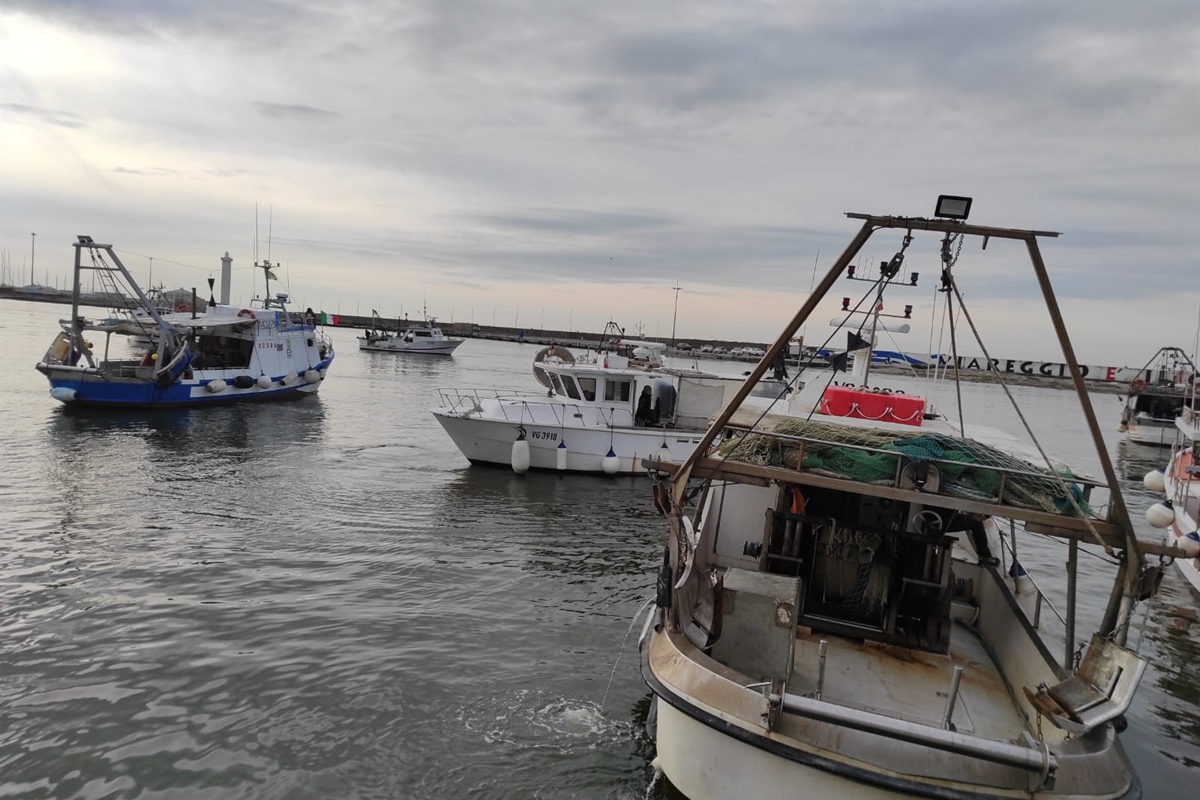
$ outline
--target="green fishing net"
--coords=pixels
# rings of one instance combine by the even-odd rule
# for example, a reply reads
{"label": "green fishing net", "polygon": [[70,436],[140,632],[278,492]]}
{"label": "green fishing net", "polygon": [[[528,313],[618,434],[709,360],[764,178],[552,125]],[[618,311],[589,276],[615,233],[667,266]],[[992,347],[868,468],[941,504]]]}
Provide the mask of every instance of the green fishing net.
{"label": "green fishing net", "polygon": [[1061,468],[1056,473],[976,441],[933,432],[900,432],[832,424],[818,421],[784,420],[775,426],[774,434],[802,438],[804,442],[778,438],[769,434],[751,434],[730,439],[718,451],[723,458],[748,463],[784,467],[879,485],[893,485],[904,463],[934,463],[941,477],[940,492],[984,501],[1071,515],[1076,512],[1064,492],[1064,484],[1084,513],[1090,512],[1083,500],[1083,490],[1069,469]]}

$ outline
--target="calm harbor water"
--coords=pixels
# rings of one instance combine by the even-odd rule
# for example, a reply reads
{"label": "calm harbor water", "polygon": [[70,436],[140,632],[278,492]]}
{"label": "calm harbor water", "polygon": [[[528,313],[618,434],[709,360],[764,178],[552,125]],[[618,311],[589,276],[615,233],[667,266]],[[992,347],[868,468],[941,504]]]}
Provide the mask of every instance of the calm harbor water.
{"label": "calm harbor water", "polygon": [[[633,616],[652,591],[654,567],[665,531],[643,479],[538,475],[469,467],[428,412],[440,387],[537,389],[529,370],[533,347],[471,339],[451,358],[427,359],[357,351],[353,330],[329,329],[340,353],[319,396],[294,403],[166,413],[70,414],[48,396],[45,380],[33,370],[66,308],[0,300],[0,796],[19,798],[635,798],[671,796],[653,781],[651,745],[643,732],[650,695],[638,675],[634,630],[614,667]],[[1195,598],[1172,567],[1159,597],[1141,607],[1130,643],[1153,660],[1122,737],[1150,798],[1195,798],[1200,779],[1200,634]],[[1024,386],[1015,390],[1050,451],[1097,473],[1071,393]],[[1109,438],[1144,538],[1155,537],[1140,519],[1151,499],[1139,478],[1163,453],[1126,447],[1113,432]],[[1019,432],[998,386],[966,385],[967,419]],[[1064,551],[1026,536],[1019,555],[1050,596],[1057,598]],[[1092,624],[1102,611],[1107,586],[1086,581],[1110,569],[1094,554],[1081,561],[1081,614]],[[1097,395],[1102,424],[1113,430],[1120,408],[1113,396]],[[703,364],[725,372],[741,365]],[[911,389],[913,378],[888,381]]]}

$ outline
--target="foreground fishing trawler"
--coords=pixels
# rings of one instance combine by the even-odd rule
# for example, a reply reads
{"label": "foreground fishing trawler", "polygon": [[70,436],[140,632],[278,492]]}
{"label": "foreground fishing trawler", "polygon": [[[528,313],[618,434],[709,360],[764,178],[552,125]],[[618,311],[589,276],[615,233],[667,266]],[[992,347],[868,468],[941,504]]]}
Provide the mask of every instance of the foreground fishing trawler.
{"label": "foreground fishing trawler", "polygon": [[[1141,787],[1116,735],[1147,664],[1124,646],[1132,609],[1155,590],[1162,568],[1145,566],[1142,553],[1178,554],[1136,539],[1038,248],[1038,239],[1057,234],[967,225],[968,199],[942,197],[935,219],[852,215],[863,226],[691,455],[681,462],[645,462],[660,472],[654,500],[671,521],[658,582],[656,609],[641,639],[642,672],[655,697],[653,722],[658,767],[689,798],[1035,798],[1137,798]],[[734,424],[742,401],[875,231],[900,231],[903,245],[863,297],[876,316],[914,234],[941,232],[944,299],[974,329],[952,270],[962,238],[1017,240],[1026,246],[1075,384],[1105,475],[1096,481],[1049,463],[1029,463],[1019,442],[961,420],[946,422],[910,394],[893,401],[886,386],[839,387],[815,381],[776,415],[756,415],[754,424]],[[1067,551],[1065,639],[1041,635],[1040,597],[1016,559],[1013,539],[1027,531],[1059,539]],[[1090,637],[1076,637],[1077,553],[1080,541],[1099,544],[1119,561],[1103,623]],[[1107,515],[1093,511],[1094,489],[1107,490]]]}
{"label": "foreground fishing trawler", "polygon": [[[49,379],[51,397],[71,407],[145,408],[192,406],[297,398],[317,392],[335,355],[332,343],[316,329],[311,318],[295,323],[286,307],[287,294],[270,295],[271,263],[261,264],[266,280],[266,297],[246,308],[196,301],[167,313],[144,293],[109,245],[95,243],[90,236],[80,236],[75,244],[74,292],[70,318],[60,322],[62,327],[36,368]],[[103,319],[88,319],[80,315],[81,270],[93,270],[97,281],[114,293],[132,295],[138,303],[134,313],[122,313]],[[91,263],[81,260],[86,249]],[[102,348],[94,345],[103,336]]]}

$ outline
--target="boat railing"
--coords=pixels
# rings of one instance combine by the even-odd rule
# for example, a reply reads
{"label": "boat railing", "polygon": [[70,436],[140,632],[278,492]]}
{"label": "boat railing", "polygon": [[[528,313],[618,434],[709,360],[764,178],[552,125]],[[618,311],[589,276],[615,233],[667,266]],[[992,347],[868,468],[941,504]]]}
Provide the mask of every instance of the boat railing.
{"label": "boat railing", "polygon": [[[824,450],[833,447],[853,450],[893,458],[896,462],[890,485],[894,488],[904,488],[903,483],[905,467],[915,462],[903,452],[867,445],[827,440],[816,437],[789,434],[766,430],[754,430],[742,424],[726,424],[723,439],[749,434],[788,443],[796,448],[794,459],[796,464],[802,464],[807,451]],[[994,497],[988,498],[999,504],[1006,503],[1005,493],[1011,478],[1029,478],[1039,480],[1058,480],[1079,485],[1082,490],[1082,501],[1086,504],[1093,488],[1106,488],[1105,484],[1089,477],[1072,475],[1068,477],[1057,476],[1034,468],[1026,469],[956,460],[932,455],[920,462],[938,467],[968,468],[998,473],[999,481]]]}
{"label": "boat railing", "polygon": [[[437,389],[442,409],[456,414],[465,414],[482,411],[484,400],[497,400],[496,407],[505,420],[517,424],[548,424],[563,425],[568,423],[569,415],[571,427],[584,428],[593,427],[604,430],[631,427],[633,423],[632,414],[626,410],[597,404],[593,402],[581,403],[549,399],[545,400],[531,398],[528,392],[511,390],[455,389]],[[533,410],[534,406],[541,408],[550,408],[553,420],[537,419]]]}
{"label": "boat railing", "polygon": [[[463,413],[482,410],[483,400],[492,400],[501,401],[498,405],[507,420],[508,414],[505,402],[527,401],[529,393],[515,390],[475,389],[449,389],[443,388],[437,390],[440,402],[443,408],[455,413]],[[514,422],[518,421],[515,417]]]}
{"label": "boat railing", "polygon": [[1040,775],[1039,788],[1052,788],[1058,767],[1058,758],[1045,747],[1031,747],[933,727],[790,693],[769,697],[773,704],[778,703],[784,711],[807,718],[915,744],[938,750],[1009,766]]}
{"label": "boat railing", "polygon": [[1035,602],[1032,617],[1029,621],[1033,628],[1040,630],[1040,618],[1043,605],[1047,606],[1063,626],[1067,627],[1067,620],[1033,578],[1021,565],[1017,556],[1014,530],[1007,537],[1001,530],[1000,537],[1001,546],[1011,557],[1009,568],[1005,571],[1014,583],[1014,593],[1020,594],[1019,588],[1015,584],[1021,581],[1027,582],[1033,589],[1035,593]]}

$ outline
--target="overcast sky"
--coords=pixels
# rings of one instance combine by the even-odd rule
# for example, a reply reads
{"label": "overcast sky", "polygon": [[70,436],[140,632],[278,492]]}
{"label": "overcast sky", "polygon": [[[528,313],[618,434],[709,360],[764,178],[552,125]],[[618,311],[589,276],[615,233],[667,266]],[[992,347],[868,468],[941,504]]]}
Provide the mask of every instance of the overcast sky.
{"label": "overcast sky", "polygon": [[[810,2],[533,2],[309,0],[3,0],[0,11],[0,245],[14,274],[31,259],[31,232],[37,233],[37,282],[66,281],[76,233],[113,243],[138,277],[177,286],[202,285],[227,249],[235,259],[234,298],[250,298],[257,203],[260,258],[271,252],[299,305],[344,312],[419,313],[422,302],[441,319],[598,330],[608,318],[668,338],[678,284],[678,338],[772,339],[809,292],[815,263],[826,268],[858,228],[842,212],[929,215],[939,192],[972,195],[974,223],[1063,231],[1043,249],[1082,360],[1095,364],[1141,364],[1161,345],[1194,346],[1200,305],[1200,4],[1193,0]],[[992,355],[1059,360],[1022,247],[994,242],[964,247],[956,272]],[[922,273],[918,289],[890,291],[887,310],[915,305],[914,331],[894,343],[913,352],[929,346],[938,243],[928,236],[914,244],[904,268]],[[809,343],[825,338],[842,296],[858,297],[867,285],[842,281],[807,329]],[[879,262],[897,249],[899,234],[876,234],[861,262]]]}

